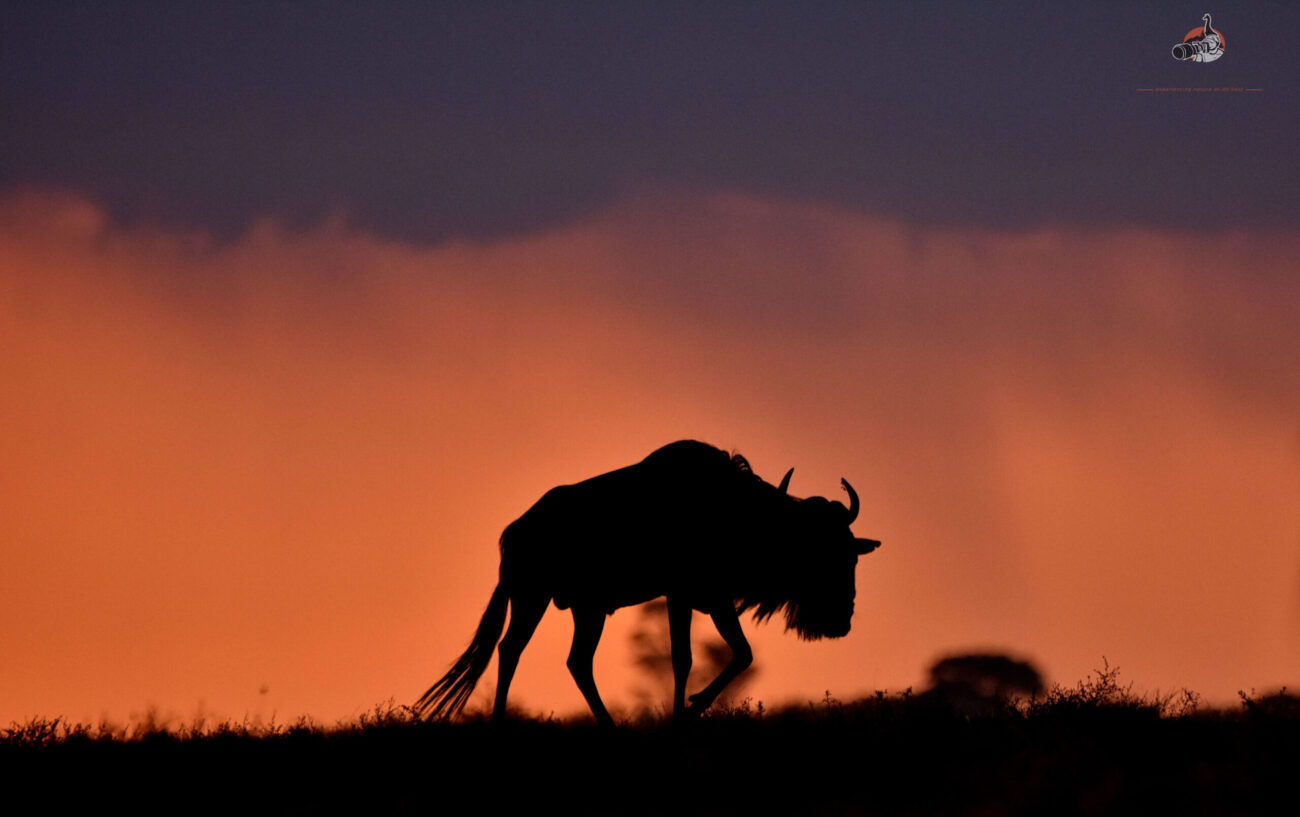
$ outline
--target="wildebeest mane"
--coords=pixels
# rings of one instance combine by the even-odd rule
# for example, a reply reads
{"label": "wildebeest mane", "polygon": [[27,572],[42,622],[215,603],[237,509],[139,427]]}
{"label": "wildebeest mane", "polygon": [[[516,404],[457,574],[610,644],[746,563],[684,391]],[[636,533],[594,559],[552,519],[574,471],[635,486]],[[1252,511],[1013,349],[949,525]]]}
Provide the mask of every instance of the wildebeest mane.
{"label": "wildebeest mane", "polygon": [[818,640],[829,634],[823,623],[824,615],[818,604],[824,594],[824,588],[805,585],[804,577],[819,571],[807,571],[802,563],[810,554],[800,553],[800,543],[791,541],[786,531],[796,530],[800,499],[789,495],[760,478],[743,455],[733,450],[730,459],[736,478],[733,488],[740,513],[737,532],[748,552],[749,569],[742,570],[744,581],[734,602],[739,613],[753,610],[753,621],[763,623],[779,612],[784,615],[786,631],[793,630],[802,640]]}
{"label": "wildebeest mane", "polygon": [[751,466],[747,459],[737,451],[731,452],[731,462],[739,471],[753,475],[753,471]]}

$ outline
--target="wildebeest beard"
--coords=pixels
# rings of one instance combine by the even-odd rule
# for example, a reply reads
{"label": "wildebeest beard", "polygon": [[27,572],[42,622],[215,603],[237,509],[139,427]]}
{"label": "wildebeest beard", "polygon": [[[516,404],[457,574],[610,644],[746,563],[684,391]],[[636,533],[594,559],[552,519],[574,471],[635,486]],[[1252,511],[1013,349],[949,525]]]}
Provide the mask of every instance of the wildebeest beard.
{"label": "wildebeest beard", "polygon": [[837,638],[846,635],[850,629],[853,608],[851,603],[841,610],[836,610],[834,606],[821,599],[802,601],[793,598],[781,600],[754,601],[747,598],[739,601],[737,608],[742,613],[752,608],[755,622],[763,622],[776,613],[783,613],[786,631],[794,631],[801,640],[819,640],[823,638]]}
{"label": "wildebeest beard", "polygon": [[786,495],[755,477],[743,457],[733,454],[733,464],[753,481],[745,485],[751,504],[746,519],[748,530],[743,534],[753,548],[753,557],[737,603],[737,611],[742,613],[752,608],[755,622],[764,622],[778,612],[783,613],[786,631],[794,631],[802,641],[842,637],[849,632],[853,610],[853,571],[857,560],[845,551],[845,564],[834,564],[837,559],[827,557],[826,549],[836,547],[831,541],[818,541],[815,533],[808,542],[809,532],[819,530],[821,520],[846,512],[842,505],[817,497],[802,500]]}
{"label": "wildebeest beard", "polygon": [[753,565],[759,569],[748,576],[737,601],[737,612],[742,613],[752,609],[754,620],[761,623],[778,613],[784,615],[786,631],[794,631],[802,641],[842,637],[849,632],[854,606],[853,570],[856,564],[856,557],[846,553],[842,564],[825,563],[815,558],[780,559],[769,556],[756,556]]}

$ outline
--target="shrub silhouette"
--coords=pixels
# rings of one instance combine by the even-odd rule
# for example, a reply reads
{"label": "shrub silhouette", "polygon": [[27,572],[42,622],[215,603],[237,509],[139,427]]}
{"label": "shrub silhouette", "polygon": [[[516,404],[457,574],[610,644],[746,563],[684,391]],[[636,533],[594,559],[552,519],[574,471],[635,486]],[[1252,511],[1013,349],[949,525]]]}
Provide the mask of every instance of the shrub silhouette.
{"label": "shrub silhouette", "polygon": [[937,701],[965,715],[985,715],[995,713],[1018,699],[1035,696],[1041,693],[1044,687],[1041,674],[1031,663],[998,653],[967,653],[947,656],[935,662],[929,670],[931,686],[923,695],[929,700]]}

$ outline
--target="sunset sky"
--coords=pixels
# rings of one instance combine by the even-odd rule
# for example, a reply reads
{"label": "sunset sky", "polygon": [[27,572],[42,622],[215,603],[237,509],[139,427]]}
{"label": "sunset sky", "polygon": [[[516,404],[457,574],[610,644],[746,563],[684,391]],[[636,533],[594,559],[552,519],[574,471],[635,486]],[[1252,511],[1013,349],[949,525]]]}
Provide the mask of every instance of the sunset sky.
{"label": "sunset sky", "polygon": [[[1212,703],[1300,682],[1300,129],[1295,52],[1300,6],[1278,2],[1209,9],[1182,3],[667,3],[643,4],[45,2],[0,5],[0,726],[37,715],[125,720],[154,706],[166,717],[347,718],[388,699],[411,703],[466,646],[496,581],[499,532],[549,488],[627,465],[673,439],[696,438],[742,454],[772,483],[794,465],[793,494],[836,497],[845,476],[863,497],[855,532],[885,543],[860,563],[854,630],[842,640],[812,643],[746,621],[759,673],[746,693],[769,704],[922,686],[930,662],[950,652],[993,649],[1033,660],[1051,680],[1071,684],[1107,661],[1142,690],[1197,689]],[[552,609],[523,657],[511,697],[530,712],[578,713],[586,709],[564,666],[572,621]],[[609,703],[627,708],[647,681],[628,665],[633,609],[612,618],[597,655],[596,680]],[[1228,49],[1212,64],[1177,62],[1169,50],[1210,11]]]}

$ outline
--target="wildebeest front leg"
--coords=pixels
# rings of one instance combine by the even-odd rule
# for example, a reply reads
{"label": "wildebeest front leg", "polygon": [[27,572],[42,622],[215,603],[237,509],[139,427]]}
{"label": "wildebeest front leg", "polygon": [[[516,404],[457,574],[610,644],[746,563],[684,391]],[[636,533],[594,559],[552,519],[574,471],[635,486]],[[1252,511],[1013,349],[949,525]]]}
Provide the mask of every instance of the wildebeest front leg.
{"label": "wildebeest front leg", "polygon": [[574,635],[567,663],[570,672],[591,709],[598,723],[604,726],[614,726],[613,720],[606,709],[599,695],[594,681],[593,668],[594,653],[602,633],[606,615],[600,610],[581,609],[573,607]]}
{"label": "wildebeest front leg", "polygon": [[674,680],[673,713],[674,719],[679,719],[687,714],[685,692],[692,663],[690,633],[693,609],[689,603],[673,597],[668,597],[667,604],[672,664]]}
{"label": "wildebeest front leg", "polygon": [[752,663],[752,651],[741,629],[739,619],[734,609],[729,605],[711,614],[717,630],[732,651],[732,659],[713,681],[702,691],[690,696],[691,704],[688,713],[699,714],[709,707],[726,686]]}

